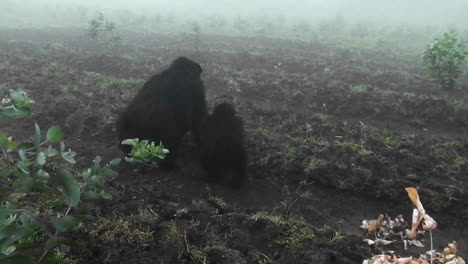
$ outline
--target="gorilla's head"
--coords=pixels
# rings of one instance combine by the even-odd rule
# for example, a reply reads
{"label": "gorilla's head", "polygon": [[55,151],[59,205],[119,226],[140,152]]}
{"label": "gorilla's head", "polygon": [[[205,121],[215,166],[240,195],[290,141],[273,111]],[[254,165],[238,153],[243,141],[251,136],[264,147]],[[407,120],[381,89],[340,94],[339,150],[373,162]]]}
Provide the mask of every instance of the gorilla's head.
{"label": "gorilla's head", "polygon": [[218,118],[225,118],[234,117],[235,115],[235,110],[233,105],[229,103],[221,103],[216,106],[213,111],[213,115]]}
{"label": "gorilla's head", "polygon": [[200,65],[197,63],[185,57],[180,57],[173,61],[169,69],[170,71],[185,77],[200,78],[200,76],[203,71]]}

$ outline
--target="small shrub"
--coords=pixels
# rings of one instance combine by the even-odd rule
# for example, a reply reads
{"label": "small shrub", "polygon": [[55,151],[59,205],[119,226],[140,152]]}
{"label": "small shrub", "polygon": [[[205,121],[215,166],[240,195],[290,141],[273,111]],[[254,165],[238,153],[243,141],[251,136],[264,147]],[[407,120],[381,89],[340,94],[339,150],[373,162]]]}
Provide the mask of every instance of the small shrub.
{"label": "small shrub", "polygon": [[48,66],[47,71],[47,76],[50,78],[54,78],[56,77],[61,78],[63,77],[65,73],[64,69],[62,69],[62,67],[56,63],[52,63]]}
{"label": "small shrub", "polygon": [[431,71],[432,77],[441,85],[442,90],[452,90],[455,86],[456,80],[462,72],[462,67],[465,62],[465,57],[468,53],[466,42],[459,40],[456,34],[452,32],[448,33],[444,33],[443,39],[436,38],[432,43],[428,44],[426,49],[423,54],[424,65]]}
{"label": "small shrub", "polygon": [[147,140],[138,141],[140,139],[137,138],[133,139],[127,139],[122,141],[122,144],[132,146],[132,150],[128,157],[124,158],[127,162],[132,163],[142,164],[148,166],[155,166],[155,161],[160,159],[164,159],[166,154],[169,153],[169,150],[164,148],[163,144],[157,145],[153,142],[151,143]]}
{"label": "small shrub", "polygon": [[122,37],[115,33],[116,28],[116,24],[114,22],[107,20],[101,12],[97,12],[97,17],[89,21],[89,26],[87,32],[88,36],[97,41],[98,47],[101,52],[105,52],[121,44]]}

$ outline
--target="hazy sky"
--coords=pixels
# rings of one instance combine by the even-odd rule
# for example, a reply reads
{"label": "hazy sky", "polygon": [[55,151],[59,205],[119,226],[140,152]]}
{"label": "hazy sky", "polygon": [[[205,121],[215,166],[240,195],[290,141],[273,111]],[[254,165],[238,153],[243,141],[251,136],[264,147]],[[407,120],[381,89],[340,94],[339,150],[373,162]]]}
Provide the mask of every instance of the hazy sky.
{"label": "hazy sky", "polygon": [[221,14],[227,16],[276,16],[280,15],[296,19],[315,20],[334,17],[338,14],[342,14],[347,22],[366,20],[394,23],[417,23],[438,25],[451,23],[463,27],[468,23],[468,0],[285,0],[281,1],[273,0],[134,0],[130,1],[126,0],[0,0],[1,1],[18,3],[25,2],[29,5],[33,3],[41,5],[47,4],[60,5],[72,4],[89,6],[93,8],[106,9],[114,8],[125,9],[132,9],[149,13],[169,12],[175,14],[185,14],[189,13],[193,16],[209,14]]}

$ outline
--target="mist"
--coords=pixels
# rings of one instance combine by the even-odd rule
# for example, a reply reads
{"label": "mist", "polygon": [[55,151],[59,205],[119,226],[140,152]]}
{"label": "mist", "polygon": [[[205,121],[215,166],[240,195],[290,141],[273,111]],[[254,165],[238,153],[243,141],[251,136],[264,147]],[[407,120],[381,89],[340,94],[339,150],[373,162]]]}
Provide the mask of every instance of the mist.
{"label": "mist", "polygon": [[[140,0],[130,1],[118,0],[114,1],[110,0],[95,1],[91,0],[67,0],[63,1],[57,0],[18,0],[14,1],[8,0],[0,3],[3,10],[10,10],[17,11],[19,16],[26,11],[28,15],[25,20],[40,16],[39,11],[71,12],[77,7],[86,8],[90,11],[100,11],[112,13],[118,10],[129,10],[138,15],[152,16],[158,14],[170,14],[184,19],[201,20],[213,15],[224,16],[230,18],[239,16],[251,19],[268,17],[273,20],[281,17],[291,21],[305,21],[309,23],[318,23],[322,20],[335,18],[339,14],[347,24],[360,23],[367,23],[376,26],[392,26],[404,24],[417,26],[464,27],[468,24],[468,19],[466,15],[468,8],[468,0],[458,0],[447,1],[439,0],[416,0],[412,1],[398,0],[391,1],[379,0],[315,0],[271,1],[261,0],[251,1],[215,0],[198,1],[192,0],[170,1],[158,1]],[[15,14],[8,13],[11,17]]]}

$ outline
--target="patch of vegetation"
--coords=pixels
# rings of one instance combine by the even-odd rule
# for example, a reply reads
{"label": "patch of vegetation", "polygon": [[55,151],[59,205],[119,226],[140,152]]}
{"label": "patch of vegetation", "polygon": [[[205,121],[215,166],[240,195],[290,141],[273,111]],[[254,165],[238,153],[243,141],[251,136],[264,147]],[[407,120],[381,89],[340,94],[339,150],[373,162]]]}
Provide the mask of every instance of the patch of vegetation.
{"label": "patch of vegetation", "polygon": [[75,92],[79,91],[79,86],[75,85],[64,85],[62,89],[64,93],[70,93],[68,92],[73,91]]}
{"label": "patch of vegetation", "polygon": [[341,142],[338,142],[338,146],[339,146],[347,150],[357,152],[361,149],[361,145],[359,145],[351,141],[345,141]]}
{"label": "patch of vegetation", "polygon": [[168,231],[165,233],[164,238],[165,240],[170,241],[180,241],[183,236],[182,232],[178,227],[176,223],[173,220],[168,223],[167,222]]}
{"label": "patch of vegetation", "polygon": [[103,13],[98,12],[95,18],[89,21],[87,32],[88,32],[88,36],[95,40],[98,46],[99,52],[109,52],[114,48],[121,44],[122,38],[120,35],[116,34],[116,25],[114,22],[110,21],[105,18]]}
{"label": "patch of vegetation", "polygon": [[365,85],[354,85],[356,86],[351,86],[350,89],[353,93],[362,93],[367,92],[369,91],[369,87]]}
{"label": "patch of vegetation", "polygon": [[461,166],[462,166],[468,163],[468,158],[459,156],[457,155],[453,160],[453,166],[458,169],[459,172],[461,170]]}
{"label": "patch of vegetation", "polygon": [[91,235],[112,243],[127,243],[135,246],[140,249],[147,247],[148,245],[152,243],[154,231],[148,226],[144,226],[144,221],[138,216],[131,216],[128,217],[99,218],[90,228],[90,233]]}
{"label": "patch of vegetation", "polygon": [[359,153],[362,156],[367,156],[372,154],[372,151],[371,151],[367,149],[363,146],[363,143],[359,144],[356,143],[351,141],[344,141],[342,142],[337,142],[337,144],[338,146],[343,148],[348,151],[351,151]]}
{"label": "patch of vegetation", "polygon": [[256,251],[253,257],[255,262],[259,264],[273,264],[273,260],[270,257],[259,251]]}
{"label": "patch of vegetation", "polygon": [[456,168],[460,171],[462,166],[468,163],[468,158],[461,156],[457,153],[454,150],[450,151],[446,149],[447,146],[434,145],[431,148],[432,151],[434,156],[440,159],[442,159],[449,162],[452,166]]}
{"label": "patch of vegetation", "polygon": [[63,78],[65,74],[65,69],[62,68],[59,64],[55,63],[52,63],[48,66],[47,71],[47,76],[50,78]]}
{"label": "patch of vegetation", "polygon": [[47,263],[54,264],[75,264],[78,262],[75,260],[66,255],[64,251],[60,250],[60,248],[55,248],[54,252],[52,253],[50,257],[47,258]]}
{"label": "patch of vegetation", "polygon": [[334,245],[339,243],[343,241],[345,237],[346,236],[341,235],[340,232],[334,232],[333,236],[329,238],[328,242],[330,245]]}
{"label": "patch of vegetation", "polygon": [[384,145],[389,148],[398,148],[401,144],[400,140],[396,137],[392,135],[388,131],[384,131],[381,133],[376,134],[375,138],[379,141]]}
{"label": "patch of vegetation", "polygon": [[457,102],[447,102],[447,105],[456,113],[457,113],[464,109],[464,102],[460,101],[455,101]]}
{"label": "patch of vegetation", "polygon": [[15,69],[17,68],[13,65],[9,63],[11,62],[5,61],[1,62],[0,63],[0,69],[16,70]]}
{"label": "patch of vegetation", "polygon": [[121,95],[121,99],[125,101],[128,101],[130,98],[131,94],[129,90],[124,90]]}
{"label": "patch of vegetation", "polygon": [[314,238],[313,231],[307,225],[304,219],[301,218],[287,217],[280,215],[271,214],[267,212],[261,211],[254,214],[251,218],[256,221],[262,220],[265,221],[270,222],[282,228],[283,230],[282,235],[284,236],[274,241],[278,244],[288,249],[295,249],[301,247],[306,240]]}
{"label": "patch of vegetation", "polygon": [[335,245],[343,241],[345,237],[345,236],[340,233],[341,232],[336,231],[330,226],[325,224],[322,228],[318,230],[320,234],[324,236],[324,237],[328,237],[328,239],[327,241],[329,245]]}
{"label": "patch of vegetation", "polygon": [[[32,263],[33,261],[22,247],[26,245],[40,249],[44,248],[43,254],[36,260],[40,262],[45,258],[50,256],[49,251],[56,249],[61,245],[76,246],[77,243],[65,238],[65,233],[79,226],[81,222],[86,221],[92,218],[78,208],[82,199],[93,200],[100,198],[108,199],[113,196],[103,190],[106,182],[110,178],[114,177],[118,174],[109,168],[120,163],[120,159],[113,160],[104,167],[101,167],[101,157],[96,157],[93,167],[86,169],[80,174],[71,169],[76,162],[74,158],[75,153],[69,149],[67,151],[62,138],[62,130],[58,127],[54,126],[49,129],[44,137],[39,126],[35,123],[35,131],[32,141],[18,142],[3,134],[0,134],[0,148],[2,152],[0,159],[0,179],[7,181],[12,181],[10,193],[43,193],[55,198],[61,196],[67,208],[62,212],[58,211],[52,213],[48,210],[41,210],[36,206],[26,206],[22,203],[17,201],[6,201],[0,205],[0,263]],[[25,92],[14,95],[20,98],[30,103]],[[60,141],[59,150],[52,146]]]}
{"label": "patch of vegetation", "polygon": [[462,67],[465,62],[465,58],[468,53],[467,45],[465,41],[459,40],[457,34],[453,32],[446,32],[441,39],[437,38],[431,43],[427,45],[425,52],[424,50],[423,58],[425,66],[430,70],[432,76],[441,86],[442,90],[451,90],[455,88],[456,80],[462,72]]}
{"label": "patch of vegetation", "polygon": [[328,162],[326,160],[317,158],[312,158],[307,165],[306,165],[304,170],[308,173],[309,173],[318,169],[327,167],[328,166]]}
{"label": "patch of vegetation", "polygon": [[289,146],[285,146],[285,148],[283,152],[282,153],[283,159],[287,165],[293,162],[297,159],[296,148],[288,145]]}
{"label": "patch of vegetation", "polygon": [[163,144],[156,145],[153,141],[151,143],[147,140],[138,141],[140,140],[136,138],[134,139],[127,139],[122,141],[120,144],[133,146],[128,158],[126,156],[125,160],[130,163],[134,163],[152,167],[155,166],[155,163],[157,160],[164,159],[169,150],[164,148]]}
{"label": "patch of vegetation", "polygon": [[330,142],[325,139],[312,137],[308,138],[297,137],[292,139],[294,143],[299,145],[299,146],[310,150],[316,153],[318,153],[322,152],[326,150],[330,147]]}
{"label": "patch of vegetation", "polygon": [[144,81],[140,80],[131,78],[129,79],[117,79],[110,77],[106,76],[100,78],[101,85],[100,86],[101,89],[107,89],[113,87],[120,87],[126,90],[127,90],[133,87],[142,85]]}
{"label": "patch of vegetation", "polygon": [[284,224],[284,217],[280,215],[272,214],[269,213],[264,211],[260,211],[251,216],[251,220],[252,218],[255,222],[256,221],[262,220],[274,223],[276,225],[280,225]]}
{"label": "patch of vegetation", "polygon": [[275,241],[277,244],[282,246],[288,249],[295,249],[301,247],[306,240],[309,239],[313,238],[313,233],[311,229],[303,225],[297,225],[293,223],[288,222],[287,221],[285,225],[287,229],[285,236]]}

